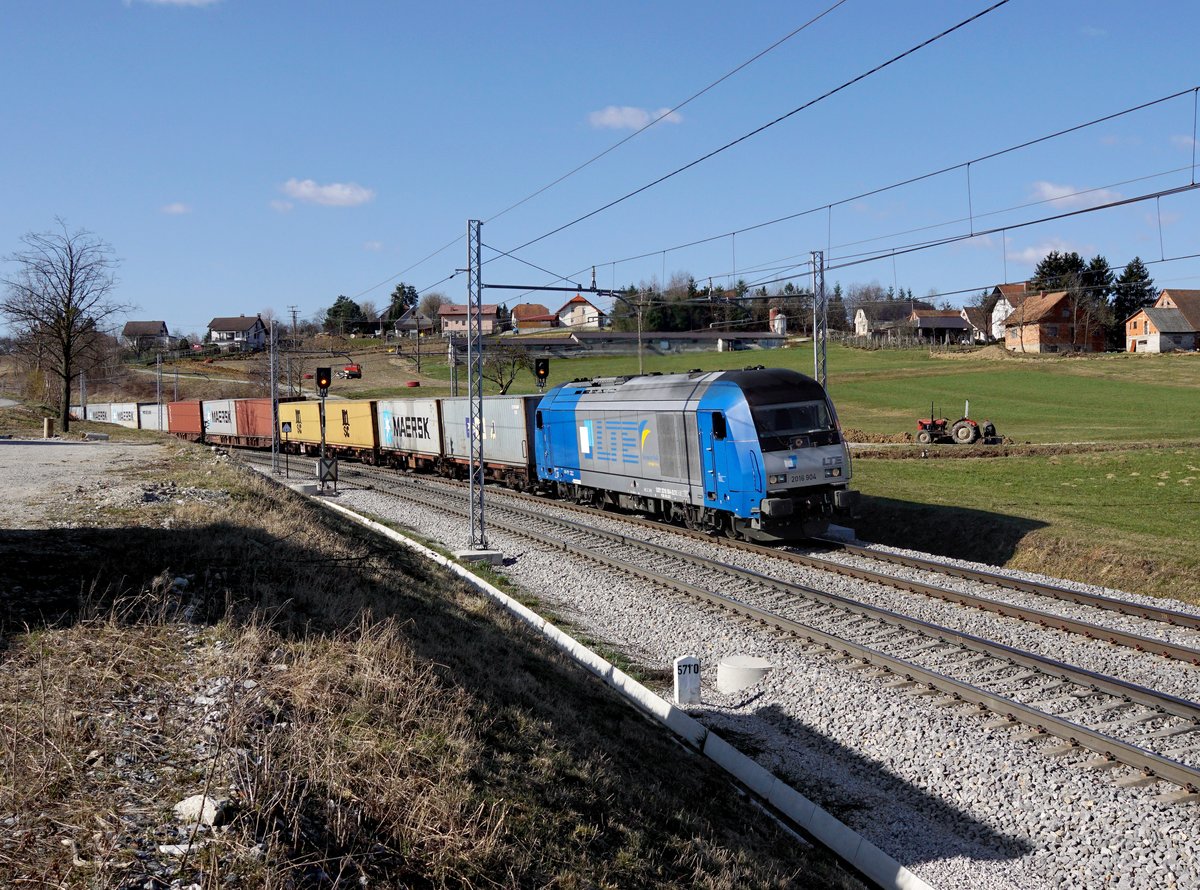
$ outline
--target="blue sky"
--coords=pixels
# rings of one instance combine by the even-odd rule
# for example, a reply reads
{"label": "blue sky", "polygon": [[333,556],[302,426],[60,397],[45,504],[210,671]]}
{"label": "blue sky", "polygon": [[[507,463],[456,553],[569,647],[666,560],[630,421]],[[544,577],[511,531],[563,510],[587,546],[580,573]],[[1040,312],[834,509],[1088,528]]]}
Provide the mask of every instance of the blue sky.
{"label": "blue sky", "polygon": [[[418,266],[422,259],[465,233],[468,218],[483,219],[484,259],[539,237],[759,127],[985,8],[988,0],[850,0],[671,116],[529,202],[496,215],[630,134],[650,114],[672,108],[836,2],[385,3],[285,0],[3,0],[0,30],[0,255],[19,250],[21,234],[49,229],[58,215],[110,242],[121,261],[118,299],[136,306],[131,319],[165,319],[174,333],[202,332],[211,317],[296,307],[308,318],[342,294],[383,305],[398,279],[424,290],[466,264],[465,239]],[[1020,228],[1016,224],[1092,204],[1189,184],[1193,179],[1195,94],[971,167],[942,176],[852,202],[857,194],[974,158],[1200,84],[1195,48],[1200,3],[1105,0],[1013,0],[963,29],[664,183],[519,252],[526,262],[586,283],[595,264],[599,286],[637,284],[683,272],[719,283],[762,280],[824,248],[835,267],[851,256],[1008,224],[1009,231],[828,271],[827,285],[872,282],[946,294],[1024,278],[1049,248],[1103,254],[1115,264],[1200,253],[1196,193]],[[502,257],[488,263],[483,278],[490,283],[548,283],[554,276]],[[1200,259],[1150,264],[1157,284],[1200,288]],[[685,249],[670,248],[829,204],[835,208]],[[434,288],[465,300],[465,274]],[[489,291],[486,301],[514,301],[513,293]],[[524,298],[556,304],[560,294]]]}

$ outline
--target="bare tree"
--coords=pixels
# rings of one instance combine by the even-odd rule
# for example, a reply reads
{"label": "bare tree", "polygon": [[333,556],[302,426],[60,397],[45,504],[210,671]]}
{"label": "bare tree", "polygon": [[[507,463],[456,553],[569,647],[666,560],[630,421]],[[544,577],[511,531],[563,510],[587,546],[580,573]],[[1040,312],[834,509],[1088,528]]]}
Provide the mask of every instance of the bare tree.
{"label": "bare tree", "polygon": [[94,347],[105,322],[130,308],[112,300],[110,296],[116,284],[115,272],[118,265],[110,245],[85,230],[69,231],[64,219],[56,218],[58,231],[27,234],[21,239],[26,247],[5,259],[17,267],[13,276],[2,279],[6,292],[0,302],[0,312],[21,341],[24,350],[38,354],[45,368],[62,383],[61,427],[64,432],[69,429],[69,412],[72,376],[75,368]]}
{"label": "bare tree", "polygon": [[502,342],[488,343],[483,355],[482,377],[496,383],[501,395],[506,394],[518,373],[523,369],[532,370],[533,362],[528,350],[523,346]]}
{"label": "bare tree", "polygon": [[435,291],[431,291],[424,296],[420,301],[418,308],[418,312],[431,320],[437,325],[438,313],[439,309],[444,305],[450,305],[451,302],[445,294]]}

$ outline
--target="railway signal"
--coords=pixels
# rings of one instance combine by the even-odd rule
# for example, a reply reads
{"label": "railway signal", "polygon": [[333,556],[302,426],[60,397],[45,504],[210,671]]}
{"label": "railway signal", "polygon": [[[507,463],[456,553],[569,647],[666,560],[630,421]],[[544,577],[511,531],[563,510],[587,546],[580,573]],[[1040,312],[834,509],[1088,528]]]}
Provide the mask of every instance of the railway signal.
{"label": "railway signal", "polygon": [[331,383],[331,367],[318,367],[316,370],[316,383],[319,393],[322,397],[326,396],[329,387]]}
{"label": "railway signal", "polygon": [[549,366],[550,362],[548,358],[538,358],[534,360],[534,374],[536,379],[536,383],[539,389],[545,387],[549,374]]}

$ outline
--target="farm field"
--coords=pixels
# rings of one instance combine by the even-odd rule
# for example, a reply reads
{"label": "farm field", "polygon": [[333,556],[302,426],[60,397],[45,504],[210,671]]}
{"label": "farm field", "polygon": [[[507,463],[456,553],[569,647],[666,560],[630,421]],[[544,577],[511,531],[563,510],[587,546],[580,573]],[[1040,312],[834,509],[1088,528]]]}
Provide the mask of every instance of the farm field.
{"label": "farm field", "polygon": [[862,459],[854,461],[854,487],[863,493],[862,518],[854,523],[860,535],[872,541],[1066,577],[1149,595],[1168,595],[1200,604],[1196,579],[1200,574],[1200,448],[1168,448],[955,460],[894,460]]}

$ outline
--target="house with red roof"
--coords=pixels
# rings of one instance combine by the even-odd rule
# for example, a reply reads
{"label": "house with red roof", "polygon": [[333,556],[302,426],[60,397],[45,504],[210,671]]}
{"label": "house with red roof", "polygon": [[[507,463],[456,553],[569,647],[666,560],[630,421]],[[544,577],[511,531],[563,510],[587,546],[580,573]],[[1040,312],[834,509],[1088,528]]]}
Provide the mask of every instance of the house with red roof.
{"label": "house with red roof", "polygon": [[1156,353],[1176,351],[1194,351],[1200,348],[1200,290],[1171,289],[1162,291],[1153,306],[1140,309],[1125,321],[1127,351]]}
{"label": "house with red roof", "polygon": [[[468,335],[468,307],[464,304],[444,304],[438,308],[438,314],[442,335],[457,334]],[[481,304],[480,329],[482,335],[488,335],[499,332],[499,307],[495,304]]]}
{"label": "house with red roof", "polygon": [[606,317],[604,313],[581,295],[577,294],[563,305],[555,314],[558,319],[559,326],[575,330],[596,330],[602,327]]}
{"label": "house with red roof", "polygon": [[511,312],[511,316],[514,332],[523,333],[533,330],[553,328],[558,325],[558,316],[542,304],[523,303],[513,307]]}
{"label": "house with red roof", "polygon": [[1028,282],[1002,284],[995,286],[987,298],[994,300],[991,318],[991,340],[1004,340],[1006,336],[1005,323],[1008,317],[1030,296],[1034,293],[1028,289]]}
{"label": "house with red roof", "polygon": [[1025,296],[1004,322],[1004,346],[1012,352],[1038,353],[1103,352],[1105,348],[1105,331],[1102,324],[1087,317],[1085,312],[1075,302],[1066,290]]}

